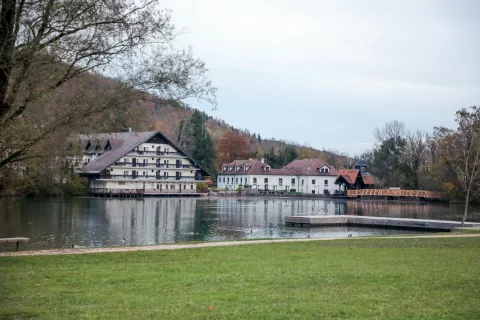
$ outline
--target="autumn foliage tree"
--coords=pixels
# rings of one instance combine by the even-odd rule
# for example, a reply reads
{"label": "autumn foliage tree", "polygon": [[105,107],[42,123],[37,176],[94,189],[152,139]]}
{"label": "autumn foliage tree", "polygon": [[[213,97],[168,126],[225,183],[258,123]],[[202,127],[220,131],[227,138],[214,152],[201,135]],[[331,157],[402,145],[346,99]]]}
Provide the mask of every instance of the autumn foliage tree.
{"label": "autumn foliage tree", "polygon": [[474,106],[469,109],[461,109],[456,114],[456,119],[457,127],[455,130],[442,127],[435,129],[435,135],[438,141],[439,153],[441,161],[452,174],[450,181],[445,181],[457,185],[462,192],[465,204],[464,213],[462,220],[462,225],[467,217],[469,204],[474,192],[478,194],[478,187],[480,184],[480,108]]}
{"label": "autumn foliage tree", "polygon": [[242,135],[237,131],[227,131],[223,136],[216,144],[217,158],[217,162],[219,166],[224,163],[228,163],[236,159],[244,159],[249,158],[251,153],[251,149],[250,140],[248,136]]}
{"label": "autumn foliage tree", "polygon": [[[195,58],[190,50],[177,51],[173,48],[176,32],[168,10],[162,10],[160,0],[38,0],[34,1],[16,0],[0,0],[0,169],[36,157],[45,157],[45,149],[62,137],[83,130],[85,125],[105,112],[117,112],[119,108],[128,108],[132,102],[143,98],[144,92],[150,92],[160,98],[171,100],[179,100],[193,97],[215,103],[215,90],[207,76],[207,70],[203,61]],[[94,83],[88,75],[106,74],[117,81],[101,86]]]}

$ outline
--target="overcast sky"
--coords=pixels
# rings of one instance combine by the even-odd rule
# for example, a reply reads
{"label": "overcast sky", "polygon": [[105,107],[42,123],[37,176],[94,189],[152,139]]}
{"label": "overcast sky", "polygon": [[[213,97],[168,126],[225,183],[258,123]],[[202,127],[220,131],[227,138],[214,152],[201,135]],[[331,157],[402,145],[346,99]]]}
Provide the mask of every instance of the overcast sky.
{"label": "overcast sky", "polygon": [[218,88],[218,107],[215,112],[206,104],[193,103],[194,107],[204,110],[234,126],[269,137],[305,143],[318,148],[331,148],[354,155],[362,152],[373,144],[373,129],[392,120],[403,121],[408,129],[431,131],[434,125],[454,127],[454,112],[460,108],[480,104],[480,68],[478,63],[480,51],[480,1],[474,0],[344,0],[323,1],[319,0],[164,0],[164,6],[172,10],[173,20],[177,27],[185,31],[177,41],[179,48],[191,44],[195,54],[207,63],[213,82]]}

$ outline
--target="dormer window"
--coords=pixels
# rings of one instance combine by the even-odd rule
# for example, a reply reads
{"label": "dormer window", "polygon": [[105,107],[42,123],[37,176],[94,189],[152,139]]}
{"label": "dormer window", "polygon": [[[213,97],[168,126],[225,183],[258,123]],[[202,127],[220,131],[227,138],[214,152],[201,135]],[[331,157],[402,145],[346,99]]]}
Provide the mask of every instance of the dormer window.
{"label": "dormer window", "polygon": [[233,166],[230,166],[229,169],[229,171],[232,171],[233,170]]}
{"label": "dormer window", "polygon": [[326,166],[323,167],[318,170],[322,173],[329,173],[329,168]]}
{"label": "dormer window", "polygon": [[238,166],[236,166],[236,171],[239,171],[240,169],[240,167]]}
{"label": "dormer window", "polygon": [[265,166],[264,169],[266,172],[270,172],[270,166]]}
{"label": "dormer window", "polygon": [[227,167],[225,166],[223,166],[222,169],[222,171],[227,171]]}

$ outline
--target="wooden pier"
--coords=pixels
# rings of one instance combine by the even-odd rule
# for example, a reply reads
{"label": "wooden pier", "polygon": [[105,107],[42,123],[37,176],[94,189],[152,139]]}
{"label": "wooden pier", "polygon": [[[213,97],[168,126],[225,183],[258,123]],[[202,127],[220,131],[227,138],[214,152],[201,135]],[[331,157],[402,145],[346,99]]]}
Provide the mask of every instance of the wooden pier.
{"label": "wooden pier", "polygon": [[[328,215],[320,216],[290,216],[285,219],[286,226],[305,227],[321,226],[344,225],[392,228],[405,228],[431,230],[435,230],[450,231],[450,230],[462,227],[461,222],[455,221],[432,220],[422,219],[396,218],[367,216],[341,215]],[[464,227],[469,228],[476,227],[480,227],[480,223],[465,222]]]}

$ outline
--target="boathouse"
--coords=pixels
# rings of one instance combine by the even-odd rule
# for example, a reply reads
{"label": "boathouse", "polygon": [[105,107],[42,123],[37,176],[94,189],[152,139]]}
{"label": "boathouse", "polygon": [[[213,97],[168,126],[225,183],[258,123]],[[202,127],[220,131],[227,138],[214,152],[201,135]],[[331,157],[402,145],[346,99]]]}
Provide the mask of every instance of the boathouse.
{"label": "boathouse", "polygon": [[373,175],[368,172],[368,167],[367,163],[363,160],[358,160],[355,165],[354,169],[344,169],[340,170],[336,179],[335,184],[339,186],[339,193],[345,193],[349,190],[356,189],[374,189],[376,181]]}

